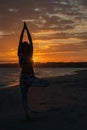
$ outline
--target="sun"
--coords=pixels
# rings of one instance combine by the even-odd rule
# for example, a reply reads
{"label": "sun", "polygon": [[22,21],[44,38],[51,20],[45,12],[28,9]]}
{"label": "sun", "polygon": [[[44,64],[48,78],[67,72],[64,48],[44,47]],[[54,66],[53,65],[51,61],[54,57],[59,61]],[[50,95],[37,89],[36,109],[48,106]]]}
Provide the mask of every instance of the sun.
{"label": "sun", "polygon": [[33,56],[33,60],[34,62],[38,62],[39,60],[39,58],[35,56]]}

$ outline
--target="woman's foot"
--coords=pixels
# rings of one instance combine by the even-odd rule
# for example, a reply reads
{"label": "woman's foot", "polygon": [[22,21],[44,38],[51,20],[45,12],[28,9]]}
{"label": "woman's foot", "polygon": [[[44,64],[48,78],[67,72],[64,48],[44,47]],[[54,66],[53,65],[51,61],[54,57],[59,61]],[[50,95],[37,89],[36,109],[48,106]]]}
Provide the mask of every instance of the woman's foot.
{"label": "woman's foot", "polygon": [[26,114],[26,118],[27,120],[31,120],[31,113],[30,112]]}
{"label": "woman's foot", "polygon": [[29,114],[26,114],[26,118],[27,120],[31,120],[31,118]]}

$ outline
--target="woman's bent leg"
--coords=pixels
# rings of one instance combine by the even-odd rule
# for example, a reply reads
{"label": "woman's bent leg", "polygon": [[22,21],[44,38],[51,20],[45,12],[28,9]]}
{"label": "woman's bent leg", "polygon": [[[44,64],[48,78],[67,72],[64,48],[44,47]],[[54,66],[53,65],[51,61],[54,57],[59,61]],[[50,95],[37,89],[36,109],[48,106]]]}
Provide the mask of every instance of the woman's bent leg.
{"label": "woman's bent leg", "polygon": [[41,78],[32,78],[31,81],[31,87],[48,87],[49,86],[49,82],[48,81]]}

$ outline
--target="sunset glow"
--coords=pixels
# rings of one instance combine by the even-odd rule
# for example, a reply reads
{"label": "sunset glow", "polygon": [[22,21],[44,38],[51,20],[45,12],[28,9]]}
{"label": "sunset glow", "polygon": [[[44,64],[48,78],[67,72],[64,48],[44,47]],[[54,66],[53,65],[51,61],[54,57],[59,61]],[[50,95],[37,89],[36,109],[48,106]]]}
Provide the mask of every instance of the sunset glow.
{"label": "sunset glow", "polygon": [[[23,26],[23,21],[26,21],[32,36],[34,48],[34,54],[33,58],[35,62],[83,62],[87,61],[87,35],[86,37],[87,31],[87,21],[86,23],[87,15],[87,1],[85,0],[78,0],[80,1],[74,0],[45,0],[44,1],[38,0],[21,0],[21,4],[19,0],[13,0],[15,1],[7,0],[0,0],[0,63],[5,62],[18,62],[17,51],[20,34]],[[26,41],[26,37],[25,35],[25,39]]]}

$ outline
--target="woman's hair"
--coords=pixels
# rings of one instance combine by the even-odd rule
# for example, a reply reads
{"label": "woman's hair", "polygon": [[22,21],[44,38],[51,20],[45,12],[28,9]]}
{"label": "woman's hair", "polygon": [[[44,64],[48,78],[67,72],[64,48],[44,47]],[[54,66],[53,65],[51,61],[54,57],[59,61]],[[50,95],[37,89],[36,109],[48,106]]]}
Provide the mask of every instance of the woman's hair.
{"label": "woman's hair", "polygon": [[28,41],[27,43],[26,41],[22,43],[21,48],[21,52],[22,54],[26,54],[29,55],[30,53],[30,44],[29,46]]}

